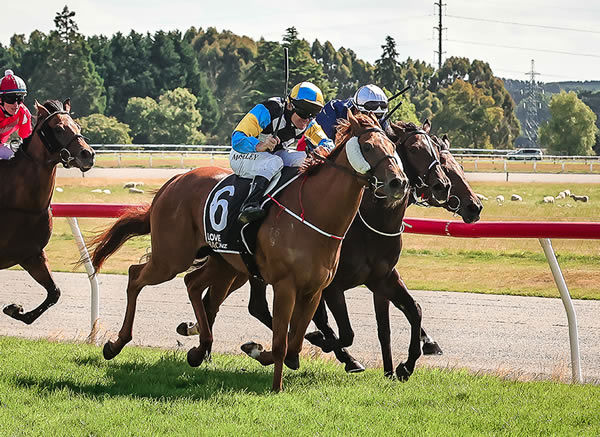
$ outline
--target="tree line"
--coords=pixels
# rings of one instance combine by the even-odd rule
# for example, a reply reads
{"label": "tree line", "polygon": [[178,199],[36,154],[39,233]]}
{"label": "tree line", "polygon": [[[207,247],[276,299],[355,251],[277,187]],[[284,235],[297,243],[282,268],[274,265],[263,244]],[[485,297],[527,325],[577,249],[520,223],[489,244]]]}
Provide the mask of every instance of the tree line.
{"label": "tree line", "polygon": [[71,97],[77,117],[93,143],[120,143],[227,144],[232,130],[244,114],[262,99],[283,94],[283,47],[288,47],[290,66],[290,85],[305,80],[313,82],[323,90],[326,100],[351,97],[361,84],[376,83],[390,95],[407,85],[413,87],[402,97],[403,104],[395,117],[415,122],[431,119],[434,131],[448,133],[454,147],[481,148],[511,148],[520,132],[515,103],[501,79],[495,76],[486,62],[459,57],[449,57],[438,71],[425,62],[409,58],[403,61],[393,38],[388,35],[381,47],[381,55],[373,65],[360,59],[351,49],[334,47],[329,41],[307,41],[292,27],[287,29],[281,42],[254,39],[210,27],[206,29],[192,27],[186,31],[116,34],[110,37],[100,35],[85,37],[80,33],[72,11],[66,7],[55,15],[55,29],[46,34],[36,30],[27,37],[21,34],[13,35],[8,47],[0,46],[0,62],[27,81],[29,93],[26,103],[32,106],[33,98],[40,100]]}

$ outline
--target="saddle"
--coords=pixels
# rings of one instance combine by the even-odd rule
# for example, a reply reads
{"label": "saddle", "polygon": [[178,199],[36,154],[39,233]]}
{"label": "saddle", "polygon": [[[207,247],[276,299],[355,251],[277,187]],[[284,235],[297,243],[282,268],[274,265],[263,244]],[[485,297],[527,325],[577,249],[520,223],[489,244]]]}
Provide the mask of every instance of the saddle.
{"label": "saddle", "polygon": [[[204,207],[203,217],[207,243],[213,252],[240,254],[252,275],[260,277],[254,258],[257,233],[262,221],[258,221],[242,225],[237,219],[242,204],[248,195],[251,181],[249,178],[242,178],[234,174],[220,181],[211,191]],[[273,204],[271,197],[276,198],[279,193],[299,176],[297,167],[284,167],[282,171],[271,181],[261,202],[261,207],[266,210]]]}

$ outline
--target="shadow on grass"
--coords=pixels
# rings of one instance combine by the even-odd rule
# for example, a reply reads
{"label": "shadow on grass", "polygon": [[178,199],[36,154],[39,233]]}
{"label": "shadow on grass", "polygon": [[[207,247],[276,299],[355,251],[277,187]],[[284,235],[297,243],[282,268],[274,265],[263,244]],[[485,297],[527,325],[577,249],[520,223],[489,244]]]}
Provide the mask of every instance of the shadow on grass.
{"label": "shadow on grass", "polygon": [[[97,355],[86,355],[67,358],[77,366],[78,370],[70,374],[62,372],[56,377],[17,376],[13,380],[16,386],[36,390],[43,396],[67,389],[73,393],[94,398],[103,398],[107,396],[124,396],[140,398],[167,400],[188,399],[192,400],[209,399],[229,394],[244,393],[259,395],[269,395],[271,391],[273,367],[258,367],[254,362],[248,361],[248,366],[225,356],[216,356],[213,362],[203,363],[199,368],[191,368],[187,363],[183,352],[166,352],[157,360],[140,357],[118,357],[113,361],[107,362]],[[324,373],[302,368],[296,372],[284,371],[284,385],[319,385],[330,379]],[[95,374],[100,372],[95,383],[90,383],[89,373]]]}

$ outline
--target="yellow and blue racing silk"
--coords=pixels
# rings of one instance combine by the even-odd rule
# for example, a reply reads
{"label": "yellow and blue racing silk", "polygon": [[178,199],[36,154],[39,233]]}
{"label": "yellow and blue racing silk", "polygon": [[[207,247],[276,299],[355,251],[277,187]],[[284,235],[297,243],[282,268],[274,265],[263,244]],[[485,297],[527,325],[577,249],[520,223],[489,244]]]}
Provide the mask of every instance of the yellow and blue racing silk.
{"label": "yellow and blue racing silk", "polygon": [[234,130],[231,142],[233,149],[240,153],[256,153],[256,145],[268,136],[273,134],[279,126],[277,134],[281,142],[276,149],[285,148],[293,148],[296,141],[305,134],[313,144],[317,144],[329,150],[333,149],[334,145],[317,122],[313,119],[305,129],[296,129],[291,120],[292,112],[286,108],[283,99],[274,97],[255,106],[243,117]]}

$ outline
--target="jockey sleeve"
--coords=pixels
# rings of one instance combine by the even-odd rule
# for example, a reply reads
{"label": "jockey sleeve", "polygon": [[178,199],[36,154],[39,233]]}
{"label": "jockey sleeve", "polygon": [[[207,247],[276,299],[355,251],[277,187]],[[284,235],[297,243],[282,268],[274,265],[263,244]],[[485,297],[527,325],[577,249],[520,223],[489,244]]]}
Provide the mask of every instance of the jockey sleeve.
{"label": "jockey sleeve", "polygon": [[32,132],[31,114],[27,107],[22,104],[19,113],[21,113],[19,120],[19,126],[18,133],[21,138],[24,139],[30,136]]}
{"label": "jockey sleeve", "polygon": [[331,139],[335,139],[337,123],[337,119],[347,119],[347,115],[348,109],[352,107],[352,99],[347,99],[345,100],[333,100],[327,103],[321,111],[316,117],[316,121],[322,128],[327,137]]}
{"label": "jockey sleeve", "polygon": [[326,149],[330,152],[335,146],[332,140],[329,139],[320,125],[313,119],[309,125],[304,135],[309,139],[312,144],[316,144]]}
{"label": "jockey sleeve", "polygon": [[32,132],[31,119],[31,115],[28,109],[23,105],[20,106],[14,116],[7,116],[4,111],[0,111],[0,143],[6,143],[13,132],[18,131],[19,136],[24,139],[28,137]]}

